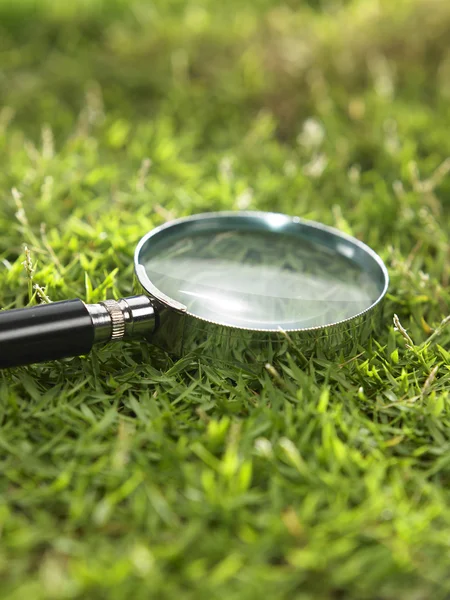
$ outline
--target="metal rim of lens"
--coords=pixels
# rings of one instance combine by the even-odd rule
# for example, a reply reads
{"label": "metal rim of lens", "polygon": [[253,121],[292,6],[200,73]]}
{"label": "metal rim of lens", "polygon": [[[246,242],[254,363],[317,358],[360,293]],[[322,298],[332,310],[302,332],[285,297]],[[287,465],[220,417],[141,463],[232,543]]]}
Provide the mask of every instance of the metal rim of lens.
{"label": "metal rim of lens", "polygon": [[310,327],[286,329],[280,328],[280,332],[284,331],[291,333],[323,330],[347,323],[351,326],[352,322],[364,315],[369,316],[385,297],[389,284],[389,275],[386,267],[380,256],[363,242],[334,228],[315,221],[305,219],[295,216],[290,216],[280,213],[260,211],[221,211],[203,213],[171,220],[153,229],[140,239],[135,251],[134,258],[135,272],[139,282],[148,295],[167,307],[195,319],[232,330],[251,331],[269,333],[277,333],[274,329],[242,327],[220,323],[194,314],[188,311],[186,306],[168,296],[153,284],[147,274],[145,267],[140,261],[140,256],[142,251],[151,239],[176,226],[191,222],[223,219],[231,217],[250,219],[254,222],[258,221],[262,225],[258,229],[262,232],[268,230],[267,224],[269,219],[278,219],[284,223],[298,224],[316,230],[324,232],[348,242],[363,251],[377,264],[383,276],[383,288],[377,299],[366,309],[348,318],[323,325]]}

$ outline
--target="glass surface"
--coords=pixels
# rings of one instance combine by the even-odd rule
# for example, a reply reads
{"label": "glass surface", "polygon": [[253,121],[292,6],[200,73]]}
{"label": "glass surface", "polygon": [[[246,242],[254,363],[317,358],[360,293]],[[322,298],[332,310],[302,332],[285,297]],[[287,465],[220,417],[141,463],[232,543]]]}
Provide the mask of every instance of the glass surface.
{"label": "glass surface", "polygon": [[327,325],[352,317],[370,307],[380,295],[380,284],[348,257],[349,246],[342,244],[342,251],[346,256],[326,246],[299,237],[273,232],[241,231],[203,231],[175,240],[163,237],[156,242],[150,238],[140,258],[153,285],[166,295],[186,306],[189,313],[219,324],[250,329],[286,330]]}

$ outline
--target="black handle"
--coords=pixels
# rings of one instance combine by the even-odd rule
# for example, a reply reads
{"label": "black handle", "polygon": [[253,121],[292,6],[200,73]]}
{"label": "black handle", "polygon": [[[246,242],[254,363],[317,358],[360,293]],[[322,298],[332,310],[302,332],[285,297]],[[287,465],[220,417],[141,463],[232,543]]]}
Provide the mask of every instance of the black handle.
{"label": "black handle", "polygon": [[94,324],[86,306],[80,299],[35,306],[23,309],[0,311],[0,368],[18,366],[85,354],[91,350],[94,342]]}

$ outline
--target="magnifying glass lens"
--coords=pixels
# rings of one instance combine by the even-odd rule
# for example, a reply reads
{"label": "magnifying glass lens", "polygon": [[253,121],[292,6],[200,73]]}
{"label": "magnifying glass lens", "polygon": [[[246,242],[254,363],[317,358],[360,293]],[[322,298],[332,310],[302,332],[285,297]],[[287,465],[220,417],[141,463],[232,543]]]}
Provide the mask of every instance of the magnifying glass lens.
{"label": "magnifying glass lens", "polygon": [[187,235],[185,230],[179,237],[159,236],[144,246],[140,261],[153,285],[167,296],[185,305],[190,314],[222,325],[251,329],[284,330],[324,326],[352,317],[369,308],[379,298],[383,285],[381,275],[370,273],[351,256],[355,251],[354,247],[343,244],[341,250],[299,235],[288,235],[274,231],[230,230],[199,230]]}

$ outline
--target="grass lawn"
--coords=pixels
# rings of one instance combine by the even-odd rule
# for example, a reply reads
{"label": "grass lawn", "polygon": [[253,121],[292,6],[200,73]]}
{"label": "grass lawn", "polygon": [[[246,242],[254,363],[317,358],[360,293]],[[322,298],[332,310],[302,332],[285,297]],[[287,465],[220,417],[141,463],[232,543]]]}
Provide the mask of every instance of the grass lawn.
{"label": "grass lawn", "polygon": [[226,0],[0,0],[0,306],[5,308],[78,297],[91,302],[132,293],[132,253],[141,235],[170,218],[215,209],[269,209],[322,221],[362,239],[380,253],[390,270],[391,282],[382,329],[355,357],[336,356],[335,362],[306,357],[295,346],[285,362],[267,368],[258,376],[186,357],[177,362],[142,341],[95,349],[91,356],[0,372],[0,598],[10,600],[75,599],[310,600],[443,600],[450,597],[450,32],[450,2],[441,0]]}

